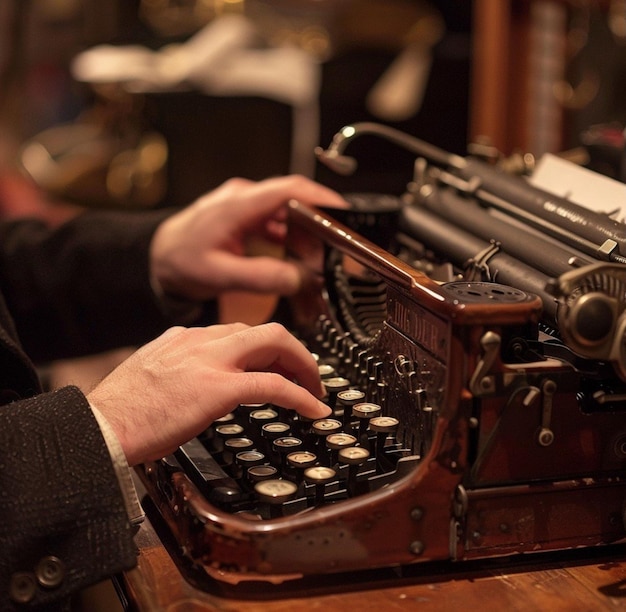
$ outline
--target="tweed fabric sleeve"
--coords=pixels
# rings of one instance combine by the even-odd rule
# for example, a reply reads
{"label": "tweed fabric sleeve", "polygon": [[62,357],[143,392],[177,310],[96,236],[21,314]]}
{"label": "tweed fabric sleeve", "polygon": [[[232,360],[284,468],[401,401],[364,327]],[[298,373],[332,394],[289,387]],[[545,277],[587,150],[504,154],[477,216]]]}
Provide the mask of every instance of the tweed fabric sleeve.
{"label": "tweed fabric sleeve", "polygon": [[[135,565],[136,555],[132,529],[108,450],[96,420],[84,395],[76,387],[65,387],[54,392],[42,394],[3,406],[0,411],[0,610],[51,609],[53,605],[87,586]],[[21,594],[25,596],[25,603],[17,604],[11,598]],[[28,593],[23,590],[30,585],[35,585]]]}

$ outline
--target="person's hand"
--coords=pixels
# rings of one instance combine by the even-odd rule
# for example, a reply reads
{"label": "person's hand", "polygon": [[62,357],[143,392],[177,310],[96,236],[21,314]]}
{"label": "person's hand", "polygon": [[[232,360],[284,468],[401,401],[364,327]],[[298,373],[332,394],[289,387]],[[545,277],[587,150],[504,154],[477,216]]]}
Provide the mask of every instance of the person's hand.
{"label": "person's hand", "polygon": [[200,433],[216,419],[229,413],[240,403],[269,403],[296,411],[309,418],[322,418],[329,414],[330,408],[318,400],[324,393],[315,359],[305,347],[280,324],[272,323],[251,327],[237,324],[192,328],[175,327],[141,348],[114,370],[88,394],[88,400],[107,420],[118,437],[130,465],[162,457]]}
{"label": "person's hand", "polygon": [[231,179],[163,222],[157,229],[151,244],[150,254],[153,277],[165,294],[197,301],[209,300],[225,290],[241,290],[289,295],[298,290],[301,281],[298,269],[295,265],[271,256],[244,257],[247,237],[256,236],[278,242],[284,240],[286,229],[287,202],[294,199],[306,204],[345,207],[346,203],[338,193],[302,176],[292,175],[255,182],[239,178]]}

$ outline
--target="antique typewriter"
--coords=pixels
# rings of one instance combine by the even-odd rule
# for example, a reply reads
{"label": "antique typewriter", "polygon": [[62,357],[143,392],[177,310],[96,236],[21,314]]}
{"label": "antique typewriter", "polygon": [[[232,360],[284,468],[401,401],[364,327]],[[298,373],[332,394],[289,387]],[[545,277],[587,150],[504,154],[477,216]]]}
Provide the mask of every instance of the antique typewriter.
{"label": "antique typewriter", "polygon": [[412,568],[428,562],[461,562],[613,545],[625,538],[626,448],[626,225],[532,186],[525,177],[478,158],[456,156],[388,127],[367,123],[344,127],[318,157],[340,171],[351,172],[356,163],[343,152],[356,135],[384,137],[415,153],[414,175],[402,197],[364,193],[348,196],[353,208],[343,211],[305,207],[295,202],[290,205],[287,254],[307,271],[307,282],[298,296],[280,303],[275,315],[316,355],[333,414],[313,423],[280,405],[242,405],[171,455],[140,468],[141,477],[180,554],[210,584],[293,584],[314,576],[355,575],[378,568]]}

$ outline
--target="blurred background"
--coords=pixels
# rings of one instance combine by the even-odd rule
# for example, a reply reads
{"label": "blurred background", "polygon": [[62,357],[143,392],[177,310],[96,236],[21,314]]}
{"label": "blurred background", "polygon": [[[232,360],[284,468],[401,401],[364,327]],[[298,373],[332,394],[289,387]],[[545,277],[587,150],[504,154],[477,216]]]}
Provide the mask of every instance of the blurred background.
{"label": "blurred background", "polygon": [[[306,174],[340,190],[401,193],[412,172],[412,155],[373,137],[359,139],[350,147],[360,167],[353,177],[339,177],[316,163],[312,148],[328,145],[338,128],[357,121],[375,121],[389,125],[463,156],[470,150],[485,156],[572,151],[578,161],[613,176],[620,176],[626,115],[626,0],[109,0],[4,0],[0,6],[0,166],[4,178],[0,187],[0,214],[19,214],[38,209],[32,184],[64,206],[45,210],[52,220],[83,206],[140,208],[184,204],[233,175],[257,179],[293,171]],[[15,177],[29,177],[26,186]]]}

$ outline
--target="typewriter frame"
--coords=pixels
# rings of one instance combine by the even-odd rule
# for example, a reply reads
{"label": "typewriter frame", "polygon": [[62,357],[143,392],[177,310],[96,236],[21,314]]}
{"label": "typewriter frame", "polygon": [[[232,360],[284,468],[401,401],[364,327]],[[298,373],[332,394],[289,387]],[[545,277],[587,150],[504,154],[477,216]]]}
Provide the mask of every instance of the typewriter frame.
{"label": "typewriter frame", "polygon": [[[267,521],[251,521],[213,507],[183,472],[166,473],[157,461],[139,469],[143,482],[186,556],[213,578],[230,583],[252,580],[280,583],[305,576],[411,564],[439,560],[465,560],[611,544],[625,537],[623,514],[626,484],[620,475],[626,462],[626,417],[606,412],[582,415],[576,400],[577,378],[570,365],[553,359],[523,364],[506,363],[501,352],[503,338],[533,332],[543,307],[539,298],[526,294],[497,302],[487,295],[465,300],[334,219],[328,212],[291,202],[287,253],[308,271],[309,284],[292,300],[292,328],[314,344],[316,323],[320,316],[335,317],[324,297],[323,261],[329,249],[336,249],[375,272],[387,285],[387,318],[375,351],[390,366],[401,355],[417,366],[425,359],[440,368],[440,379],[435,380],[436,419],[427,451],[416,466],[384,488],[354,498]],[[414,402],[415,382],[405,383],[406,402]],[[428,387],[428,375],[416,367],[418,382]],[[548,463],[558,456],[565,457],[554,470]],[[524,415],[508,421],[510,413]]]}

